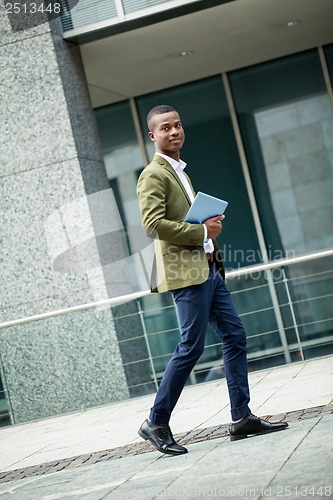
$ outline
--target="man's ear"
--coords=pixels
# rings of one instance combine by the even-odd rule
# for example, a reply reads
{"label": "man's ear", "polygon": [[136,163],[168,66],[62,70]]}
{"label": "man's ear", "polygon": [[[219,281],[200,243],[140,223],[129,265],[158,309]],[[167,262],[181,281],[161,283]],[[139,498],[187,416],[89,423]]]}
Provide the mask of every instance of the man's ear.
{"label": "man's ear", "polygon": [[154,142],[156,141],[154,134],[152,131],[149,131],[148,134],[149,138]]}

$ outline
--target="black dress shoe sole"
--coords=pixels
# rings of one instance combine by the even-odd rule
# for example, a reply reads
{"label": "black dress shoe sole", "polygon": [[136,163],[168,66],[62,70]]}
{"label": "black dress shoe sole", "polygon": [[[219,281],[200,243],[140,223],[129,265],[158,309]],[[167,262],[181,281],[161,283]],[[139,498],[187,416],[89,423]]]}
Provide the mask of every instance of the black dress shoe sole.
{"label": "black dress shoe sole", "polygon": [[185,454],[188,452],[187,449],[183,449],[187,451],[182,451],[178,452],[167,448],[162,448],[157,445],[153,440],[140,429],[139,429],[138,433],[140,437],[144,439],[144,440],[148,440],[156,449],[162,453],[170,455],[176,456],[180,455]]}
{"label": "black dress shoe sole", "polygon": [[280,428],[274,429],[272,429],[256,433],[251,433],[235,435],[230,435],[230,439],[231,441],[235,441],[247,438],[248,437],[262,435],[280,431],[285,430],[287,427],[288,426]]}

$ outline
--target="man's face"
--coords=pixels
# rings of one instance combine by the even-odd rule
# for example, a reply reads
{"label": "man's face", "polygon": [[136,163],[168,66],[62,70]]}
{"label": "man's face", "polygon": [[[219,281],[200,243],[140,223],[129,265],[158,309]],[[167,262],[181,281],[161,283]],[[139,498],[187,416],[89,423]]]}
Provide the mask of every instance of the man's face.
{"label": "man's face", "polygon": [[156,151],[164,154],[179,161],[179,152],[183,145],[184,144],[185,136],[184,130],[181,123],[179,115],[176,111],[167,113],[154,115],[150,123],[150,127],[149,138],[155,143]]}

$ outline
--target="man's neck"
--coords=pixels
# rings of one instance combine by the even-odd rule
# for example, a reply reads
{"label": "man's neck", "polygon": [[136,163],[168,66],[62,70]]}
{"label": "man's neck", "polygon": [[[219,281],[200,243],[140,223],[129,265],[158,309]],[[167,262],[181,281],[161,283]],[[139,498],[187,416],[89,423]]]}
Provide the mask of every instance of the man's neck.
{"label": "man's neck", "polygon": [[179,162],[180,158],[180,153],[179,151],[175,152],[167,152],[156,150],[157,155],[158,154],[162,154],[169,157],[170,158],[174,159],[175,161]]}
{"label": "man's neck", "polygon": [[180,159],[177,160],[163,153],[157,152],[155,153],[158,155],[159,155],[167,161],[176,169],[179,165],[181,161]]}

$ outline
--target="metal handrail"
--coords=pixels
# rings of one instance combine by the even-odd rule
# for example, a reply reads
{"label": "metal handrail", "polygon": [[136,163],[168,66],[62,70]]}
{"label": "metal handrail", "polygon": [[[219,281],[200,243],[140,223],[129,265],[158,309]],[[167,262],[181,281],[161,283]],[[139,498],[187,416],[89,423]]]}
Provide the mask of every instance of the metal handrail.
{"label": "metal handrail", "polygon": [[324,251],[303,255],[298,257],[277,259],[266,264],[260,264],[252,266],[244,267],[235,271],[230,271],[226,273],[226,278],[231,278],[240,276],[271,269],[279,267],[284,267],[308,261],[326,257],[333,256],[333,250]]}
{"label": "metal handrail", "polygon": [[[26,317],[1,323],[0,324],[0,329],[31,322],[50,318],[84,310],[109,306],[114,306],[152,294],[150,290],[142,291],[94,302],[79,305]],[[226,271],[226,279],[233,278],[267,270],[274,268],[288,266],[317,259],[333,256],[333,249],[304,255],[298,257],[278,259],[268,263],[245,267],[234,271]]]}

